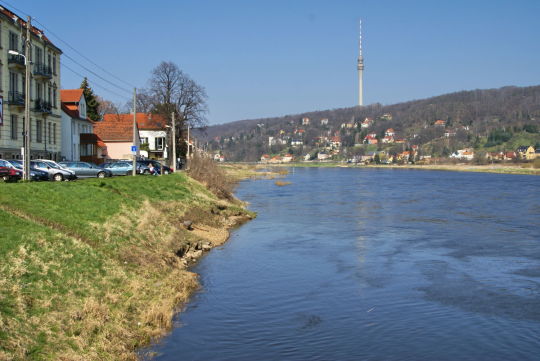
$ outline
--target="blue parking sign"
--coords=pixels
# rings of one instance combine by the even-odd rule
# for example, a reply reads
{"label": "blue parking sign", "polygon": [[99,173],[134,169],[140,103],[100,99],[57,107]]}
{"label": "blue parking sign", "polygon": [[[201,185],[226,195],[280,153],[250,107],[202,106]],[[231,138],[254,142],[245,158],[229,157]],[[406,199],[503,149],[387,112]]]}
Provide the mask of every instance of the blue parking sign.
{"label": "blue parking sign", "polygon": [[131,152],[137,152],[137,146],[136,145],[132,145],[131,148]]}

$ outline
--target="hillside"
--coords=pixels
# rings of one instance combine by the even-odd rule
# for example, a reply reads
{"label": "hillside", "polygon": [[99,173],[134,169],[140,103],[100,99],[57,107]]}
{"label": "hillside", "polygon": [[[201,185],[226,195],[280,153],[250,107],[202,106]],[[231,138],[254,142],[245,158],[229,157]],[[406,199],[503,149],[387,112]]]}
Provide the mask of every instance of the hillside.
{"label": "hillside", "polygon": [[[334,159],[343,159],[383,150],[389,155],[413,149],[420,155],[437,157],[448,156],[460,149],[469,148],[485,151],[513,151],[520,145],[540,146],[540,86],[512,87],[496,89],[464,91],[391,105],[374,104],[367,106],[316,111],[279,117],[245,120],[208,127],[204,134],[197,135],[207,144],[210,151],[222,153],[228,161],[258,161],[263,154],[276,155],[290,154],[297,158],[314,157],[319,153],[324,153]],[[389,129],[395,134],[386,134]]]}

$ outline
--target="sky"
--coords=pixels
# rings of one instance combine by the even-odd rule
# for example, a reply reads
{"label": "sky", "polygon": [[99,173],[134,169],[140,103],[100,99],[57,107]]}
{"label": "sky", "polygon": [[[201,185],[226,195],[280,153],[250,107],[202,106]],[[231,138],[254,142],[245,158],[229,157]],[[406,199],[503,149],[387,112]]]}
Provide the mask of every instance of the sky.
{"label": "sky", "polygon": [[[146,88],[152,69],[162,61],[172,61],[207,90],[208,98],[208,123],[212,124],[352,106],[357,103],[358,20],[362,18],[364,34],[364,104],[378,103],[390,104],[463,90],[494,88],[510,85],[525,86],[540,84],[540,28],[538,24],[540,0],[455,0],[451,1],[397,0],[271,0],[220,0],[107,0],[80,1],[66,0],[0,0],[0,4],[22,16],[30,15],[38,21],[37,27],[45,26],[45,33],[66,55],[62,57],[62,89],[79,88],[83,76],[88,76],[96,94],[121,105],[129,100],[133,87]],[[83,54],[100,68],[78,55]]]}

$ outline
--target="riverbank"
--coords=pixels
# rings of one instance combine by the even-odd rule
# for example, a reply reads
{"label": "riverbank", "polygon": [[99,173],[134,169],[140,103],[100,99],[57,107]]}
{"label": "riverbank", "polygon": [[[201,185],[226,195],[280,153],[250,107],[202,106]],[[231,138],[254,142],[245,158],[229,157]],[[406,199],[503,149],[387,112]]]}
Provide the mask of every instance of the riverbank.
{"label": "riverbank", "polygon": [[383,164],[377,165],[359,165],[347,163],[333,162],[297,162],[299,163],[276,164],[266,165],[268,164],[258,164],[257,168],[280,167],[319,167],[323,168],[340,167],[363,168],[406,169],[433,170],[453,171],[464,172],[477,172],[488,173],[511,174],[540,175],[540,169],[536,168],[533,168],[531,164],[523,165],[498,164],[482,165],[458,164],[429,164],[423,165],[409,164],[405,165],[391,164],[387,165]]}
{"label": "riverbank", "polygon": [[0,341],[0,360],[137,360],[136,350],[171,330],[173,316],[199,286],[196,275],[186,269],[208,250],[228,240],[228,230],[255,216],[238,201],[219,199],[199,183],[183,174],[161,177],[124,177],[55,183],[0,184]]}

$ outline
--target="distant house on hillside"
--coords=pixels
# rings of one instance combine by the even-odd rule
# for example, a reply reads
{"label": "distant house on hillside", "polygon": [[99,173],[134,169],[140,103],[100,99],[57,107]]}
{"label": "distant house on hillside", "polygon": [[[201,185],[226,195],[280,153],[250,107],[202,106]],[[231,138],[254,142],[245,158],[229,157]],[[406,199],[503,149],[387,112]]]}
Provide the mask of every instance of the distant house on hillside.
{"label": "distant house on hillside", "polygon": [[329,120],[327,119],[329,118],[324,118],[320,120],[320,124],[323,125],[328,125]]}
{"label": "distant house on hillside", "polygon": [[323,152],[319,152],[317,155],[317,159],[320,160],[326,160],[330,158],[330,155],[327,153]]}
{"label": "distant house on hillside", "polygon": [[385,120],[392,120],[393,118],[392,114],[388,113],[386,113],[382,115],[381,118]]}
{"label": "distant house on hillside", "polygon": [[306,117],[303,117],[301,121],[302,125],[305,126],[309,125],[310,123],[310,118]]}
{"label": "distant house on hillside", "polygon": [[434,124],[436,126],[445,127],[446,125],[446,121],[442,120],[436,120]]}
{"label": "distant house on hillside", "polygon": [[520,158],[526,160],[531,160],[536,158],[536,152],[533,146],[520,146],[516,151]]}
{"label": "distant house on hillside", "polygon": [[385,136],[382,140],[381,139],[382,143],[394,143],[394,139],[393,136]]}
{"label": "distant house on hillside", "polygon": [[263,154],[260,159],[260,162],[263,163],[267,163],[269,162],[271,158],[270,155],[266,154]]}
{"label": "distant house on hillside", "polygon": [[378,143],[378,139],[376,138],[376,134],[372,133],[370,133],[364,137],[364,143],[367,144],[376,144]]}
{"label": "distant house on hillside", "polygon": [[393,137],[395,134],[395,132],[393,128],[390,128],[385,131],[385,136],[388,137]]}
{"label": "distant house on hillside", "polygon": [[292,161],[293,160],[293,156],[290,154],[285,154],[282,158],[282,162],[284,163],[288,163]]}
{"label": "distant house on hillside", "polygon": [[331,138],[331,142],[330,144],[332,148],[340,149],[342,143],[341,142],[341,137],[337,136],[335,136]]}
{"label": "distant house on hillside", "polygon": [[362,123],[361,124],[361,128],[369,128],[372,124],[373,126],[374,119],[370,117],[366,117]]}
{"label": "distant house on hillside", "polygon": [[471,149],[467,149],[469,148],[465,149],[458,150],[450,155],[450,158],[452,158],[464,160],[472,160],[474,157],[474,151]]}

